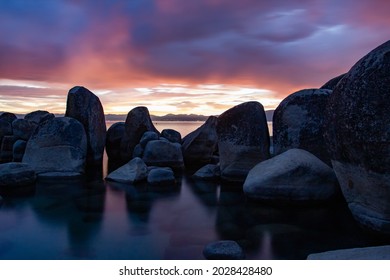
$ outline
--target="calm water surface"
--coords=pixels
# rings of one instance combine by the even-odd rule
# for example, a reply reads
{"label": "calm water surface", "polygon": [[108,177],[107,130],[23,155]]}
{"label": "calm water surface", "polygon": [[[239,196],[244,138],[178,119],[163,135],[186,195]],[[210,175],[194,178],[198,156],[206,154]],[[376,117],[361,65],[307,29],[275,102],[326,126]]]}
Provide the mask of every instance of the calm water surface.
{"label": "calm water surface", "polygon": [[[237,240],[244,248],[248,259],[304,259],[311,253],[335,249],[385,244],[389,241],[382,237],[373,236],[363,231],[356,225],[343,201],[320,206],[290,207],[279,205],[268,205],[250,202],[245,199],[239,187],[226,186],[215,183],[196,182],[183,175],[175,186],[163,189],[157,188],[153,189],[146,185],[136,186],[100,181],[89,182],[77,180],[64,182],[58,181],[39,181],[33,193],[15,197],[6,196],[0,210],[0,259],[203,259],[202,250],[207,243],[223,239]],[[157,129],[170,128],[179,130],[184,135],[200,126],[203,123],[157,123]]]}

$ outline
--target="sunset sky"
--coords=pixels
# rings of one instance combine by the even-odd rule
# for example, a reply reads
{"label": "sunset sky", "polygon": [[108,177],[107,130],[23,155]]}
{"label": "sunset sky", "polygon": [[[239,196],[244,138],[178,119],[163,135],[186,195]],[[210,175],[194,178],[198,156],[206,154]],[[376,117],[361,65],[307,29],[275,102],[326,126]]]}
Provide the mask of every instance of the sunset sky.
{"label": "sunset sky", "polygon": [[106,113],[125,114],[136,106],[147,106],[152,114],[159,115],[170,113],[220,114],[227,109],[242,102],[253,100],[261,102],[266,109],[274,109],[284,97],[300,89],[319,87],[330,79],[349,70],[354,63],[373,48],[390,39],[390,1],[362,0],[332,0],[328,1],[304,0],[130,0],[125,1],[73,0],[0,0],[0,111],[23,113],[44,109],[54,113],[64,113],[68,89],[76,85],[83,85],[99,96]]}

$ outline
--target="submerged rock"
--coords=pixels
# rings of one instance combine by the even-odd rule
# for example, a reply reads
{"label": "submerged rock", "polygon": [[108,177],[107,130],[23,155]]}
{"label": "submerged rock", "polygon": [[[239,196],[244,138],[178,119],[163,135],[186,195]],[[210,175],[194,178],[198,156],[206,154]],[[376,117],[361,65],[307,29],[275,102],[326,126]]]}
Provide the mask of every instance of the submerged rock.
{"label": "submerged rock", "polygon": [[135,183],[146,179],[148,174],[148,169],[145,163],[140,158],[136,157],[123,166],[112,172],[106,177],[106,180],[109,180],[122,183]]}
{"label": "submerged rock", "polygon": [[110,160],[118,161],[122,160],[121,159],[120,145],[125,131],[125,123],[123,122],[118,122],[111,125],[111,127],[107,130],[106,141],[106,151],[107,155]]}
{"label": "submerged rock", "polygon": [[219,138],[218,143],[221,174],[221,178],[226,181],[239,182],[243,182],[249,171],[258,163],[269,158],[270,154],[269,148],[270,144],[269,133],[265,114],[263,106],[258,102],[247,102],[236,106],[228,110],[218,117],[217,133]]}
{"label": "submerged rock", "polygon": [[85,132],[81,123],[75,119],[66,117],[55,118],[49,121],[42,123],[39,127],[33,134],[27,144],[23,159],[23,163],[27,163],[35,170],[38,175],[43,175],[48,172],[53,176],[79,175],[84,173],[87,150],[87,142]]}
{"label": "submerged rock", "polygon": [[196,179],[209,180],[216,180],[220,178],[220,169],[219,165],[215,164],[207,164],[198,170],[192,177]]}
{"label": "submerged rock", "polygon": [[213,260],[240,260],[245,259],[245,254],[243,250],[237,242],[230,240],[221,240],[223,241],[219,241],[211,243],[205,246],[204,251],[203,249],[203,254],[206,259]]}
{"label": "submerged rock", "polygon": [[154,168],[149,171],[149,173],[147,179],[148,184],[155,186],[157,185],[159,186],[174,185],[176,181],[175,179],[174,172],[169,168]]}
{"label": "submerged rock", "polygon": [[98,97],[90,91],[84,87],[76,86],[69,90],[67,98],[67,106],[65,116],[67,117],[71,117],[79,121],[84,127],[87,138],[87,145],[88,149],[87,154],[87,163],[97,163],[102,161],[106,138],[106,128],[104,110]]}
{"label": "submerged rock", "polygon": [[327,102],[332,91],[327,89],[305,89],[294,93],[285,98],[276,109],[273,116],[273,150],[275,155],[280,154],[290,149],[295,148],[303,149],[310,152],[329,165],[330,165],[330,157],[328,153],[323,135],[324,117]]}
{"label": "submerged rock", "polygon": [[32,184],[36,181],[36,176],[35,172],[28,164],[18,163],[11,162],[11,163],[0,164],[0,187],[18,187],[27,186]]}
{"label": "submerged rock", "polygon": [[390,245],[385,245],[387,246],[382,246],[359,248],[343,249],[312,254],[309,255],[307,259],[310,260],[390,260]]}
{"label": "submerged rock", "polygon": [[184,166],[181,145],[177,143],[172,143],[168,141],[158,140],[152,140],[147,143],[143,153],[143,157],[142,158],[145,163],[150,166],[170,167],[174,169],[182,169]]}
{"label": "submerged rock", "polygon": [[270,159],[257,164],[249,173],[243,186],[243,190],[247,197],[257,200],[294,202],[295,201],[325,201],[335,196],[338,190],[338,186],[337,179],[332,169],[309,152],[299,149],[291,149],[283,153]]}
{"label": "submerged rock", "polygon": [[326,121],[325,136],[333,167],[342,189],[343,194],[354,217],[360,224],[377,231],[390,233],[390,210],[389,206],[390,196],[390,97],[390,40],[375,49],[358,61],[337,85],[329,99],[326,115]]}

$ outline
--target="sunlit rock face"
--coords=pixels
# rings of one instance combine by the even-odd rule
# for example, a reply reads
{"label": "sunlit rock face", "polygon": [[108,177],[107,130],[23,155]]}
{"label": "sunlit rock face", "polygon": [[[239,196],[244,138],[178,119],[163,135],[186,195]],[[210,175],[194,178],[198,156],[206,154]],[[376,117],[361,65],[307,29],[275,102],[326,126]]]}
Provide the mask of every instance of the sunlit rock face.
{"label": "sunlit rock face", "polygon": [[218,144],[220,159],[221,179],[231,182],[244,182],[249,170],[253,168],[256,164],[270,157],[269,150],[269,145],[270,141],[268,128],[265,114],[263,106],[258,102],[247,102],[236,106],[226,111],[218,117],[217,131],[218,139]]}
{"label": "sunlit rock face", "polygon": [[102,161],[106,138],[106,126],[103,108],[98,97],[86,88],[80,86],[76,86],[69,90],[67,100],[66,117],[71,117],[78,120],[84,127],[86,133],[88,146],[87,162],[93,163],[97,163]]}
{"label": "sunlit rock face", "polygon": [[275,110],[273,118],[273,136],[274,154],[278,155],[290,149],[295,148],[303,149],[313,154],[326,163],[330,165],[330,157],[328,153],[323,135],[324,115],[328,99],[333,90],[325,89],[305,89],[296,92],[285,98]]}
{"label": "sunlit rock face", "polygon": [[375,49],[358,61],[338,84],[330,97],[326,113],[326,123],[325,136],[334,169],[349,207],[356,220],[365,226],[381,232],[390,233],[390,107],[390,40]]}

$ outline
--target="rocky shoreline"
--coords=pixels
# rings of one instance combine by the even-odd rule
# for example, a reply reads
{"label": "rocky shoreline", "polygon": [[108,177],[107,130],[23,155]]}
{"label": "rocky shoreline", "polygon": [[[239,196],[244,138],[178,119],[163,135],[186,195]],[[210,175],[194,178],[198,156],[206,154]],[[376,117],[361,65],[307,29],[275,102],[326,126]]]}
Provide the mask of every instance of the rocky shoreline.
{"label": "rocky shoreline", "polygon": [[[247,198],[257,203],[328,203],[342,194],[353,216],[362,227],[383,235],[390,235],[390,213],[388,205],[390,201],[390,139],[389,116],[390,104],[388,97],[390,90],[390,40],[372,51],[356,63],[350,71],[331,80],[318,89],[305,89],[294,93],[285,98],[276,109],[273,118],[273,140],[269,135],[267,120],[263,106],[257,101],[246,102],[233,107],[217,117],[211,115],[202,126],[183,138],[178,131],[167,129],[160,132],[154,126],[147,107],[136,107],[129,112],[125,122],[119,122],[106,129],[104,110],[99,98],[85,87],[77,86],[69,90],[65,117],[57,117],[46,111],[34,111],[18,119],[14,113],[0,113],[0,195],[5,196],[24,189],[31,189],[39,178],[65,179],[86,176],[90,170],[101,169],[104,149],[107,153],[110,165],[119,167],[111,169],[105,180],[134,185],[145,183],[155,187],[175,185],[180,172],[191,173],[194,180],[220,180],[241,189]],[[231,258],[243,258],[244,254],[238,245],[221,242],[212,245],[213,255],[209,253],[210,246],[206,247],[205,258],[230,257],[223,252],[234,249]],[[380,258],[390,258],[390,253],[385,254],[381,250]],[[101,172],[95,177],[101,180]],[[331,259],[333,254],[323,255]],[[220,245],[222,253],[217,251]]]}

